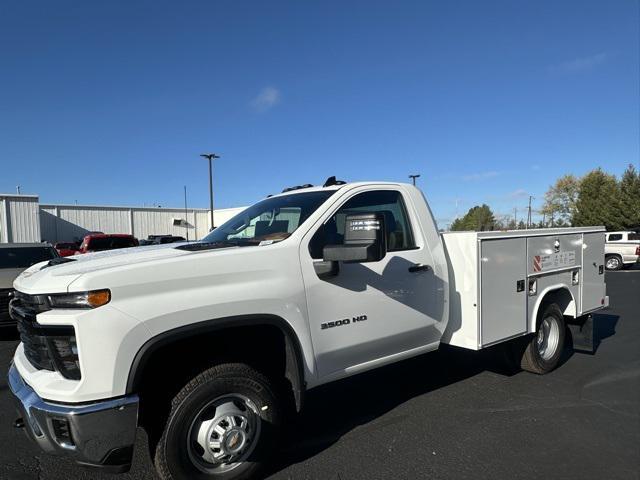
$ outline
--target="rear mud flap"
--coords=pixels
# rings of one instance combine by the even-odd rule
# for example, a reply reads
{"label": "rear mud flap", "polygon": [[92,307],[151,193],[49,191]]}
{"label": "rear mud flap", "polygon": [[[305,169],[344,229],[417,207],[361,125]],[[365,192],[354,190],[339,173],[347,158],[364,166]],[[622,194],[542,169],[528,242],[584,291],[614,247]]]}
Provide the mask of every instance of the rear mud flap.
{"label": "rear mud flap", "polygon": [[585,316],[573,319],[567,325],[571,333],[574,350],[589,353],[594,353],[595,349],[594,340],[594,330],[593,315],[585,315]]}

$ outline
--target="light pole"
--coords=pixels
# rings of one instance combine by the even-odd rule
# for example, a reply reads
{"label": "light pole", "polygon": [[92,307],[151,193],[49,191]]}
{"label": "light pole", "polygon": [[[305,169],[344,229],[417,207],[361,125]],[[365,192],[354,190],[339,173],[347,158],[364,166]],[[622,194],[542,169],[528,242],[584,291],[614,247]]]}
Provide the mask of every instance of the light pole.
{"label": "light pole", "polygon": [[416,178],[419,178],[420,176],[420,174],[412,174],[414,175],[409,175],[409,179],[410,177],[412,180],[413,186],[417,185],[416,184]]}
{"label": "light pole", "polygon": [[211,230],[215,229],[214,222],[214,211],[213,194],[212,171],[212,160],[220,158],[220,156],[213,153],[207,154],[201,154],[200,156],[204,158],[208,159],[209,169],[209,180],[210,202],[210,212]]}

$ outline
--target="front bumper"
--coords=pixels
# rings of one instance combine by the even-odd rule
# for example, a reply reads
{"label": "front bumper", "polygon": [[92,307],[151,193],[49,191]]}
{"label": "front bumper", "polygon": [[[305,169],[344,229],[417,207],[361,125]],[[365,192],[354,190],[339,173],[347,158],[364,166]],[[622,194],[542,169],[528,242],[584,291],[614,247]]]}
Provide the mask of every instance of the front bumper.
{"label": "front bumper", "polygon": [[25,383],[12,362],[8,376],[9,384],[20,418],[16,425],[23,425],[29,436],[46,452],[70,457],[80,464],[91,467],[98,467],[115,473],[127,471],[130,467],[136,432],[139,400],[137,395],[79,405],[68,405],[48,402],[39,397],[31,387]]}

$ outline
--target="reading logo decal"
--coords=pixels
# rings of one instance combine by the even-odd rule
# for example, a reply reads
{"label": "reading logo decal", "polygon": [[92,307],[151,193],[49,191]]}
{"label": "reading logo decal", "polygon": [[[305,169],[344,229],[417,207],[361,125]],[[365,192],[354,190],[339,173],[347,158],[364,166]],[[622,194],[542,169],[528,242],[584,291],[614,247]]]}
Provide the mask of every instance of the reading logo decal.
{"label": "reading logo decal", "polygon": [[367,315],[356,316],[351,318],[347,318],[340,320],[323,323],[321,325],[321,329],[323,330],[336,327],[349,325],[352,324],[356,324],[367,320]]}
{"label": "reading logo decal", "polygon": [[567,252],[556,253],[549,255],[537,255],[533,257],[533,272],[541,272],[549,270],[574,266],[576,263],[576,256],[575,251],[569,251]]}

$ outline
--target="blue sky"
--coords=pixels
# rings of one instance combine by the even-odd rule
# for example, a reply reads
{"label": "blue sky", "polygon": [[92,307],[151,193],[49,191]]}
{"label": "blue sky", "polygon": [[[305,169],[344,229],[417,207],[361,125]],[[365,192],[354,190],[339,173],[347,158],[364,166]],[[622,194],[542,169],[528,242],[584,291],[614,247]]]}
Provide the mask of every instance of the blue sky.
{"label": "blue sky", "polygon": [[199,153],[214,150],[223,156],[215,165],[215,206],[226,207],[249,204],[284,187],[302,183],[320,183],[331,174],[347,180],[407,180],[407,174],[416,173],[438,219],[444,224],[476,203],[487,202],[500,214],[524,208],[530,193],[540,200],[550,183],[564,173],[582,174],[598,166],[619,175],[629,163],[639,161],[639,2],[634,0],[584,1],[298,2],[191,1],[30,2],[5,0],[0,6],[0,192],[14,192],[18,184],[24,193],[39,193],[42,202],[182,206],[182,187],[187,184],[191,206],[208,206],[207,168]]}

